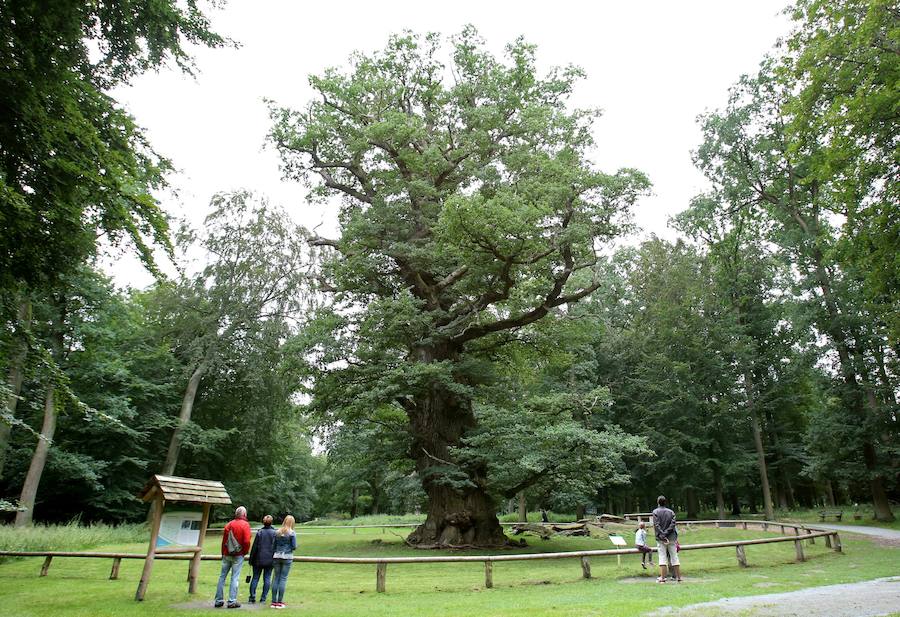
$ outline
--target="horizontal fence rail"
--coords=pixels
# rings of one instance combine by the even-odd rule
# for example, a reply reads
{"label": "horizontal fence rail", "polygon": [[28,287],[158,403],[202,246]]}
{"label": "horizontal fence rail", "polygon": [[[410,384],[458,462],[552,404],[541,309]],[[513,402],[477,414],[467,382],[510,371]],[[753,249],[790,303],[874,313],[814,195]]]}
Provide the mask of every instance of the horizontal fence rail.
{"label": "horizontal fence rail", "polygon": [[[597,557],[641,554],[636,548],[619,548],[582,551],[497,555],[450,555],[403,557],[338,557],[297,555],[293,557],[293,562],[310,563],[356,564],[376,564],[376,591],[384,592],[386,588],[386,570],[388,564],[475,562],[483,563],[485,571],[485,587],[493,588],[493,563],[500,562],[554,559],[580,559],[584,578],[591,578],[590,558]],[[788,529],[793,529],[793,534],[780,537],[680,545],[680,551],[717,549],[735,547],[738,564],[742,567],[747,567],[745,547],[757,545],[790,542],[794,543],[797,562],[804,562],[803,541],[814,543],[816,538],[823,538],[826,546],[838,552],[843,551],[839,533],[833,530],[824,530],[805,525],[754,520],[706,520],[702,521],[686,521],[679,524],[686,526],[713,525],[717,527],[736,528],[738,524],[744,529],[754,526],[764,530],[778,529],[784,535]],[[114,559],[110,577],[111,581],[118,577],[119,567],[122,559],[146,559],[146,554],[105,552],[42,551],[0,551],[0,556],[23,557],[45,557],[40,576],[46,576],[53,558],[58,557]],[[172,548],[170,553],[157,554],[156,559],[190,561],[194,557],[190,554],[175,554],[193,552],[193,548],[181,549]],[[200,559],[206,561],[221,561],[220,555],[201,555]],[[381,525],[361,527],[388,527]],[[406,528],[412,525],[398,525]],[[339,529],[348,527],[334,526]]]}

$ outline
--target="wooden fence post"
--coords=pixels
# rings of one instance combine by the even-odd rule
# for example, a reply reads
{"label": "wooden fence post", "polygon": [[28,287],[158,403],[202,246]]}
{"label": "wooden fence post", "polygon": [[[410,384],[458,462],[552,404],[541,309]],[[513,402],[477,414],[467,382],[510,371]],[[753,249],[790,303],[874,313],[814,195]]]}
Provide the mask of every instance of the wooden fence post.
{"label": "wooden fence post", "polygon": [[46,556],[45,560],[42,566],[40,574],[41,577],[46,576],[47,574],[53,558],[52,556]]}
{"label": "wooden fence post", "polygon": [[119,570],[121,562],[121,558],[114,558],[109,578],[111,580],[117,580],[118,578]]}
{"label": "wooden fence post", "polygon": [[826,548],[832,548],[832,540],[830,535],[826,535],[824,539]]}
{"label": "wooden fence post", "polygon": [[746,530],[748,529],[748,526],[746,521],[745,520],[742,524],[743,529]]}
{"label": "wooden fence post", "polygon": [[198,550],[194,554],[190,562],[188,578],[189,586],[188,590],[191,595],[197,593],[197,584],[201,559],[202,555],[202,550],[210,516],[211,504],[205,503],[203,506],[201,522],[200,526],[197,546]]}
{"label": "wooden fence post", "polygon": [[[768,531],[768,526],[769,528],[768,522],[763,522],[762,525],[764,531]],[[782,528],[783,530],[783,525]]]}
{"label": "wooden fence post", "polygon": [[839,534],[834,532],[833,537],[834,539],[833,544],[833,548],[835,552],[842,552],[842,546]]}
{"label": "wooden fence post", "polygon": [[796,562],[804,562],[805,558],[802,545],[802,540],[798,539],[794,540],[796,555]]}
{"label": "wooden fence post", "polygon": [[[810,546],[815,544],[815,540],[814,536],[809,538],[809,542]],[[809,534],[811,533],[809,529],[808,530],[805,526],[802,528],[805,534]]]}
{"label": "wooden fence post", "polygon": [[485,578],[485,588],[493,588],[492,567],[492,561],[487,560],[484,562]]}
{"label": "wooden fence post", "polygon": [[386,572],[387,564],[384,562],[378,562],[376,572],[376,591],[380,593],[385,592],[386,578]]}
{"label": "wooden fence post", "polygon": [[584,555],[581,559],[581,563],[583,574],[583,578],[587,579],[591,579],[591,568],[589,558]]}
{"label": "wooden fence post", "polygon": [[744,547],[745,546],[739,545],[735,547],[736,549],[736,555],[738,563],[742,567],[748,567]]}

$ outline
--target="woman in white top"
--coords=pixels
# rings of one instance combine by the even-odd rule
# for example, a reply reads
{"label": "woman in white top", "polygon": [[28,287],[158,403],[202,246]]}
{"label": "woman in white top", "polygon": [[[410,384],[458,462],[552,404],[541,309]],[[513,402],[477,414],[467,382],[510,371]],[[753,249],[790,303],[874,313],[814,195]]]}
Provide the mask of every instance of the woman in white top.
{"label": "woman in white top", "polygon": [[644,522],[640,522],[635,535],[635,545],[641,553],[642,559],[641,564],[644,569],[648,568],[645,561],[649,561],[649,565],[653,568],[652,555],[652,549],[647,544],[647,534]]}

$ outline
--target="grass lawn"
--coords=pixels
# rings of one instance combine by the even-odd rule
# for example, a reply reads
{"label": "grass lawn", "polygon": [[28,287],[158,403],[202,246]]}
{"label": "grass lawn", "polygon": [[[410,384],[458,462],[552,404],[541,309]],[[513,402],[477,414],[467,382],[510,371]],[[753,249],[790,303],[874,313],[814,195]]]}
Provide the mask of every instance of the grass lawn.
{"label": "grass lawn", "polygon": [[[288,581],[285,614],[343,617],[452,616],[633,616],[663,606],[677,606],[732,596],[780,592],[810,586],[850,582],[897,574],[897,550],[873,541],[842,536],[844,554],[825,548],[822,538],[804,548],[809,561],[795,564],[793,542],[745,547],[750,567],[744,570],[737,565],[734,548],[682,552],[685,583],[658,585],[652,572],[641,570],[637,556],[625,556],[619,568],[614,557],[591,559],[593,579],[583,580],[578,559],[496,563],[493,569],[494,589],[485,589],[482,564],[391,564],[387,571],[387,593],[375,594],[375,565],[295,564]],[[86,617],[161,615],[176,617],[209,613],[219,568],[216,562],[202,562],[199,594],[190,597],[186,590],[187,562],[157,561],[144,603],[132,600],[143,562],[131,559],[122,562],[119,580],[108,581],[111,559],[55,559],[47,577],[39,578],[40,557],[0,561],[0,614],[9,617],[61,616]],[[333,529],[301,530],[299,554],[342,556],[400,556],[424,554],[406,547],[393,531]],[[549,552],[611,548],[608,539],[558,538],[547,541],[528,537],[529,546],[516,552]],[[752,530],[681,527],[681,542],[688,544],[775,535]],[[145,543],[98,545],[95,550],[143,552]],[[248,588],[242,579],[250,570],[247,566],[241,578],[240,601],[245,602]],[[206,553],[213,553],[219,539],[211,535]],[[633,540],[628,527],[626,538]]]}

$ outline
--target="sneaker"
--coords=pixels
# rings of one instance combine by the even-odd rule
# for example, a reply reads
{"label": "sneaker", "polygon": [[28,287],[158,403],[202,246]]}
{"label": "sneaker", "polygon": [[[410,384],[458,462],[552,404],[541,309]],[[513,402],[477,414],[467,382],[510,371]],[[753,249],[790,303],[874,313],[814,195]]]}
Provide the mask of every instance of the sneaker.
{"label": "sneaker", "polygon": [[647,568],[646,564],[643,561],[641,564],[642,568],[646,570]]}
{"label": "sneaker", "polygon": [[658,583],[662,584],[666,583],[666,579],[662,577],[659,577],[657,580]]}
{"label": "sneaker", "polygon": [[224,601],[216,601],[214,605],[215,608],[220,608],[224,606]]}
{"label": "sneaker", "polygon": [[280,602],[278,608],[280,609],[284,609],[286,608],[286,604],[282,602],[281,604]]}
{"label": "sneaker", "polygon": [[270,606],[270,608],[275,609],[279,608],[278,603],[276,602],[272,602]]}
{"label": "sneaker", "polygon": [[256,602],[255,598],[251,596],[251,597],[248,598],[248,603],[252,604],[256,603]]}
{"label": "sneaker", "polygon": [[232,609],[241,607],[241,605],[239,602],[235,601],[236,602],[230,602],[227,604],[227,608]]}

